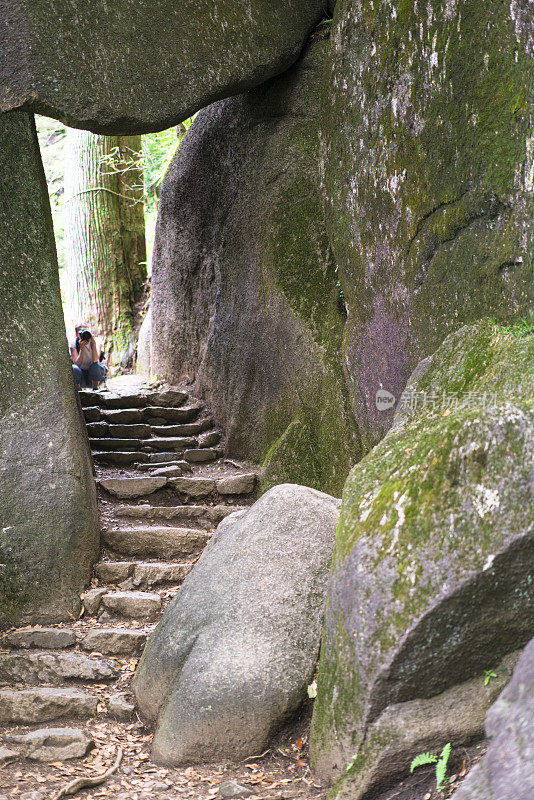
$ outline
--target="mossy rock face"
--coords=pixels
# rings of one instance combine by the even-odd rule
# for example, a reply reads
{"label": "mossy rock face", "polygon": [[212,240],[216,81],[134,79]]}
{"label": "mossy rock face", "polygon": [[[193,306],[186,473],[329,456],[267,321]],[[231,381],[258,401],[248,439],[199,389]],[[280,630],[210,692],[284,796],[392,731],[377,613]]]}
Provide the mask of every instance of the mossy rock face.
{"label": "mossy rock face", "polygon": [[0,626],[26,622],[47,622],[63,620],[80,609],[79,595],[87,583],[99,550],[99,526],[89,445],[75,390],[65,333],[52,221],[33,117],[25,112],[16,111],[0,116],[0,226],[3,233],[0,244],[0,439]]}
{"label": "mossy rock face", "polygon": [[388,429],[392,416],[376,409],[375,392],[382,387],[398,398],[413,367],[436,349],[448,333],[487,314],[502,320],[530,311],[534,298],[533,261],[534,184],[532,174],[532,100],[534,96],[533,21],[527,0],[509,3],[480,0],[431,0],[425,5],[377,0],[339,0],[335,9],[324,81],[321,126],[323,172],[327,225],[349,311],[346,361],[364,444],[372,447]]}
{"label": "mossy rock face", "polygon": [[263,462],[263,489],[283,481],[297,482],[339,496],[349,470],[362,453],[343,372],[342,347],[346,318],[340,306],[336,272],[324,224],[318,173],[318,122],[320,78],[327,42],[312,44],[289,72],[244,95],[214,104],[196,117],[173,161],[163,184],[156,234],[152,279],[152,371],[173,381],[190,380],[196,392],[206,399],[227,436],[227,450],[231,455]]}
{"label": "mossy rock face", "polygon": [[[531,468],[534,458],[534,335],[512,338],[484,320],[450,335],[436,353],[417,369],[404,394],[394,429],[351,471],[345,488],[329,587],[329,596],[312,733],[312,760],[322,777],[338,779],[360,748],[371,723],[391,704],[431,697],[495,665],[503,656],[525,644],[534,632],[534,511],[531,493]],[[357,758],[352,775],[360,769]]]}
{"label": "mossy rock face", "polygon": [[171,127],[215,100],[254,87],[288,68],[298,57],[307,37],[324,13],[324,0],[103,0],[17,0],[0,0],[0,16],[4,21],[0,44],[0,110],[9,110],[22,107],[62,120],[66,124],[104,134],[144,133]]}

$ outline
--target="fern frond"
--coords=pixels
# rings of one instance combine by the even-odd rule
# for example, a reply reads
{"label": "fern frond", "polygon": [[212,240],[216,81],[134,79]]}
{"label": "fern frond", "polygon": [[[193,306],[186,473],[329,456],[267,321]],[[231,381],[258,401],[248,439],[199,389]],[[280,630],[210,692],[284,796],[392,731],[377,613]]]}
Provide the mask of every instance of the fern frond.
{"label": "fern frond", "polygon": [[412,761],[410,767],[410,771],[412,774],[414,770],[418,767],[434,763],[438,761],[438,757],[428,752],[418,754]]}
{"label": "fern frond", "polygon": [[438,762],[436,766],[436,788],[439,792],[442,787],[445,777],[447,769],[447,765],[451,750],[451,744],[449,741],[444,747],[442,751]]}

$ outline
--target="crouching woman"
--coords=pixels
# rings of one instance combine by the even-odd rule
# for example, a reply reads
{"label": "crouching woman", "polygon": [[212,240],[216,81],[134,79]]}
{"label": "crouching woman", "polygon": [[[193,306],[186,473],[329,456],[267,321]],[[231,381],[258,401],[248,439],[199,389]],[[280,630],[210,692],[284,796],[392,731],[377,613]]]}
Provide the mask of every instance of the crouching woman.
{"label": "crouching woman", "polygon": [[78,388],[90,388],[97,389],[100,383],[105,380],[107,373],[107,368],[100,362],[101,352],[101,348],[97,343],[94,337],[86,324],[81,323],[75,327],[76,337],[69,345],[75,380]]}

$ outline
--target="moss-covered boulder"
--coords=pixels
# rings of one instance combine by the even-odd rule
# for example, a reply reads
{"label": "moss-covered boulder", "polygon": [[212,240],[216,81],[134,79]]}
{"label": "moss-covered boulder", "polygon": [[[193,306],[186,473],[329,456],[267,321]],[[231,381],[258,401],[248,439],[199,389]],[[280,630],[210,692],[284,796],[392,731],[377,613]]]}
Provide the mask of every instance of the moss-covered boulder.
{"label": "moss-covered boulder", "polygon": [[211,106],[197,116],[177,153],[164,181],[156,233],[152,278],[152,372],[175,382],[188,379],[208,402],[227,437],[228,453],[264,462],[263,487],[285,481],[298,482],[339,496],[348,471],[360,456],[359,438],[345,383],[341,354],[346,318],[324,224],[318,176],[318,121],[320,76],[328,42],[318,41],[309,47],[300,61],[287,73],[256,90]]}
{"label": "moss-covered boulder", "polygon": [[366,758],[357,758],[337,790],[356,800],[368,776],[364,772],[376,761],[387,742],[378,739],[369,752],[370,726],[388,706],[434,696],[496,665],[503,656],[525,644],[534,632],[534,509],[531,491],[531,471],[534,458],[534,335],[514,337],[484,321],[450,335],[436,353],[419,367],[404,393],[395,427],[351,472],[345,488],[329,586],[329,596],[312,733],[313,764],[322,777],[334,780],[342,775],[356,754],[367,753]]}
{"label": "moss-covered boulder", "polygon": [[144,133],[170,127],[215,100],[250,88],[285,70],[296,60],[310,31],[324,13],[324,0],[131,0],[16,0],[0,0],[0,111],[23,107],[61,120],[74,127],[85,128],[98,133]]}
{"label": "moss-covered boulder", "polygon": [[414,366],[436,349],[448,333],[486,314],[501,319],[524,314],[534,301],[532,131],[534,84],[534,21],[529,0],[507,3],[482,0],[431,0],[427,3],[339,0],[335,9],[323,93],[321,131],[327,225],[349,311],[346,361],[364,444],[374,445],[388,429],[392,416],[376,408],[376,392],[382,387],[398,398]]}
{"label": "moss-covered boulder", "polygon": [[89,446],[74,385],[65,333],[51,213],[33,118],[26,112],[16,111],[0,116],[0,306],[0,549],[0,626],[28,621],[45,622],[67,619],[80,608],[79,594],[88,582],[99,548],[99,528]]}

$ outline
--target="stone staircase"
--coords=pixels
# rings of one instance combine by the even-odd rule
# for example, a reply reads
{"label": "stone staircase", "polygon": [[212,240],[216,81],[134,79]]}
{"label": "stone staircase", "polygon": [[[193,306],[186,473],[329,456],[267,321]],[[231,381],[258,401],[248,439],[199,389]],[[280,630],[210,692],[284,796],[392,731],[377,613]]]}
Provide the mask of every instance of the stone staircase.
{"label": "stone staircase", "polygon": [[[84,596],[80,619],[47,627],[28,627],[7,631],[0,639],[0,735],[0,762],[25,755],[39,759],[35,753],[46,752],[43,761],[56,761],[81,754],[80,737],[91,734],[91,723],[105,719],[128,721],[134,717],[134,707],[128,691],[130,680],[147,638],[222,519],[250,505],[255,498],[257,477],[254,468],[224,460],[220,444],[221,436],[201,402],[190,399],[184,391],[168,390],[121,393],[82,391],[80,396],[93,453],[101,519],[101,552],[90,587]],[[42,745],[43,736],[35,728],[53,722],[53,744]],[[64,726],[80,725],[82,719],[84,730]]]}

